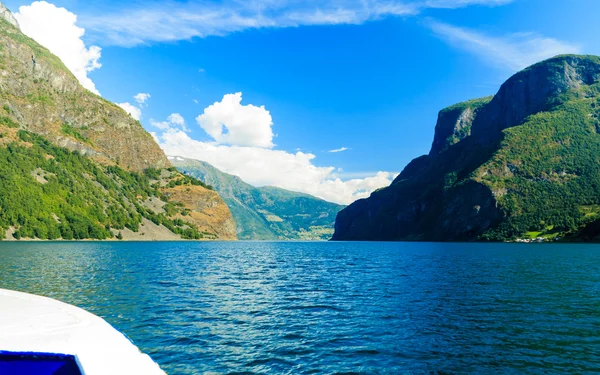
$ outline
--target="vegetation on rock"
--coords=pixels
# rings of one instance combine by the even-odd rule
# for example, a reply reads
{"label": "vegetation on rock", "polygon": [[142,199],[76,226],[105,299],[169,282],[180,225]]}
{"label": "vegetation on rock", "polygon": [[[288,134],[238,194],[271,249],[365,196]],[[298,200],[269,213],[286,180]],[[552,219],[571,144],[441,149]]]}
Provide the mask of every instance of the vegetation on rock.
{"label": "vegetation on rock", "polygon": [[222,199],[204,183],[176,171],[148,132],[120,107],[83,88],[58,57],[22,33],[10,12],[0,4],[0,229],[0,238],[17,239],[202,239],[235,239],[235,225],[230,212]]}
{"label": "vegetation on rock", "polygon": [[[369,199],[358,201],[340,213],[337,219],[334,240],[432,240],[436,241],[479,240],[501,241],[542,237],[552,239],[567,237],[575,239],[585,232],[588,238],[593,237],[585,227],[600,220],[600,58],[593,56],[575,56],[567,55],[547,60],[518,73],[506,82],[495,97],[464,103],[442,111],[439,119],[452,112],[456,119],[464,111],[477,105],[469,119],[470,133],[458,139],[448,137],[447,126],[436,126],[436,140],[450,140],[444,144],[434,142],[431,153],[410,163],[390,187],[374,193]],[[446,128],[444,134],[437,134],[440,128]]]}
{"label": "vegetation on rock", "polygon": [[[82,87],[58,57],[25,35],[15,26],[4,19],[0,18],[0,122],[4,124],[9,123],[25,130],[42,135],[54,144],[83,153],[104,164],[118,164],[121,168],[140,172],[149,167],[168,168],[170,165],[163,152],[141,125],[118,106],[90,92]],[[31,59],[35,56],[35,65]]]}
{"label": "vegetation on rock", "polygon": [[224,173],[205,162],[177,157],[172,157],[171,161],[179,170],[187,175],[195,177],[213,186],[227,203],[235,219],[237,228],[238,238],[248,240],[273,240],[277,239],[316,240],[325,240],[330,239],[333,233],[333,226],[336,214],[344,207],[304,194],[273,187],[264,187],[256,188],[242,181],[239,177]]}

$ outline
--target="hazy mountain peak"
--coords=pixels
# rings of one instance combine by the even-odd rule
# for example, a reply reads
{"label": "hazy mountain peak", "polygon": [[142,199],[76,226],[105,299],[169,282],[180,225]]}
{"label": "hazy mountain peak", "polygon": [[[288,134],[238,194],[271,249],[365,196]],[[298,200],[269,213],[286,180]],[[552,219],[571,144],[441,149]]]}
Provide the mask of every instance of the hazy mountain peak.
{"label": "hazy mountain peak", "polygon": [[183,173],[196,178],[214,187],[217,192],[221,195],[229,207],[236,221],[238,238],[248,240],[270,240],[279,239],[326,240],[330,238],[333,233],[333,225],[337,213],[344,207],[303,193],[298,193],[275,187],[255,187],[243,181],[239,177],[222,172],[209,163],[177,156],[168,156],[169,160],[177,169]]}

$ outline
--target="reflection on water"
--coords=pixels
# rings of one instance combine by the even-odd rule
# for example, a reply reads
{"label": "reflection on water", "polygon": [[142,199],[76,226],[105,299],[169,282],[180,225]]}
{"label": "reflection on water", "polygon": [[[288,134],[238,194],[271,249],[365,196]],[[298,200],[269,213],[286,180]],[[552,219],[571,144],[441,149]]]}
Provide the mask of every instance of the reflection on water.
{"label": "reflection on water", "polygon": [[84,308],[108,320],[154,358],[170,374],[226,374],[230,373],[311,374],[358,373],[370,374],[594,372],[600,365],[600,246],[362,243],[182,243],[0,243],[0,287],[49,296]]}

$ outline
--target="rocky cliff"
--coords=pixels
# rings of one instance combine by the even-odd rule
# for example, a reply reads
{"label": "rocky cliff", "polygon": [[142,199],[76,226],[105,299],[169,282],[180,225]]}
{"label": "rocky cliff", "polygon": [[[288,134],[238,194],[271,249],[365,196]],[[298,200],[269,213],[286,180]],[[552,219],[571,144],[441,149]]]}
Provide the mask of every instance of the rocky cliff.
{"label": "rocky cliff", "polygon": [[216,191],[208,189],[202,186],[176,186],[176,187],[165,189],[164,194],[170,199],[183,204],[183,210],[174,216],[178,219],[185,220],[189,223],[194,224],[203,235],[208,239],[231,240],[237,239],[236,228],[236,223],[227,205]]}
{"label": "rocky cliff", "polygon": [[18,22],[10,10],[7,8],[1,3],[0,4],[0,19],[4,20],[15,27],[20,30],[20,27]]}
{"label": "rocky cliff", "polygon": [[20,32],[17,26],[9,21],[15,18],[6,15],[6,8],[0,7],[0,96],[0,117],[7,118],[19,124],[20,128],[44,136],[57,145],[86,154],[105,164],[117,164],[123,168],[138,171],[151,167],[170,167],[169,163],[162,151],[142,126],[119,107],[84,89],[60,60],[46,49]]}
{"label": "rocky cliff", "polygon": [[449,147],[459,142],[471,134],[471,129],[474,121],[480,109],[490,102],[493,97],[489,97],[481,99],[477,99],[454,105],[439,112],[435,132],[434,140],[431,148],[430,155],[434,155],[446,150]]}
{"label": "rocky cliff", "polygon": [[516,74],[503,84],[496,96],[457,104],[440,112],[431,152],[412,161],[389,187],[373,193],[370,198],[356,202],[339,213],[336,222],[334,240],[417,240],[440,241],[528,239],[538,236],[547,239],[574,236],[589,223],[597,220],[600,214],[600,170],[597,158],[600,151],[600,58],[593,56],[579,56],[567,55],[554,58],[534,65]]}
{"label": "rocky cliff", "polygon": [[176,171],[150,135],[120,107],[84,89],[59,59],[20,31],[18,24],[10,12],[0,3],[0,177],[0,236],[9,239],[106,239],[155,240],[186,239],[236,239],[235,222],[227,206],[217,193],[201,182]]}
{"label": "rocky cliff", "polygon": [[528,116],[541,112],[550,110],[558,104],[561,96],[580,89],[582,87],[596,84],[600,78],[600,66],[596,57],[590,56],[584,57],[580,56],[568,55],[538,63],[518,73],[505,82],[497,93],[478,118],[473,126],[473,135],[478,138],[492,140],[500,136],[502,130],[522,124]]}

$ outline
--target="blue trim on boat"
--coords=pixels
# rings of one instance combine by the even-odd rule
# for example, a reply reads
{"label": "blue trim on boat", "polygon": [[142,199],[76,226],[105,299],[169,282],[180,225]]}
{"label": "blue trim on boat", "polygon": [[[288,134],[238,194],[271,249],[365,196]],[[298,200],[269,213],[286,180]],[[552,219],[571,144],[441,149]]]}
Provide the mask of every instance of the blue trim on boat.
{"label": "blue trim on boat", "polygon": [[75,356],[71,355],[45,353],[23,352],[12,352],[0,351],[0,375],[12,375],[16,374],[23,375],[83,375]]}

